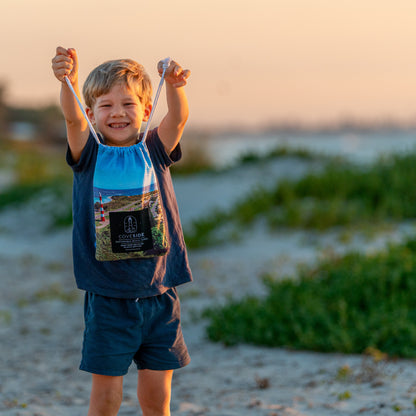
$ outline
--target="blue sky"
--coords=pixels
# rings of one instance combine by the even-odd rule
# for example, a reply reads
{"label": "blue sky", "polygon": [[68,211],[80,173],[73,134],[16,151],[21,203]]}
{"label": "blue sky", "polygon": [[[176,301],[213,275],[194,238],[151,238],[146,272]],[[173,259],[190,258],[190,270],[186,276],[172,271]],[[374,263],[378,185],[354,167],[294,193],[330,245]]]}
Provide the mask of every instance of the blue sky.
{"label": "blue sky", "polygon": [[[100,146],[100,151],[97,157],[97,161],[94,176],[94,186],[100,188],[113,190],[132,189],[136,189],[153,184],[155,180],[154,176],[144,164],[142,159],[136,157],[136,152],[140,152],[141,146],[137,145],[129,147],[116,147]],[[145,183],[141,183],[141,178],[145,178]]]}

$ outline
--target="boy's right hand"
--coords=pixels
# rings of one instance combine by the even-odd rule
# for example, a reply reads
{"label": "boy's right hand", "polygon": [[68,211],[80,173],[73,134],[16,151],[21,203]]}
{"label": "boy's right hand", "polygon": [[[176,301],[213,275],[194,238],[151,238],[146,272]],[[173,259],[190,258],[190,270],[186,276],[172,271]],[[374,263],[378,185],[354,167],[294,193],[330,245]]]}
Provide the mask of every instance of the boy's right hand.
{"label": "boy's right hand", "polygon": [[65,82],[65,76],[68,77],[72,84],[76,83],[78,79],[78,62],[77,55],[75,49],[71,48],[67,49],[59,46],[56,50],[56,54],[52,61],[52,68],[55,76],[60,82]]}

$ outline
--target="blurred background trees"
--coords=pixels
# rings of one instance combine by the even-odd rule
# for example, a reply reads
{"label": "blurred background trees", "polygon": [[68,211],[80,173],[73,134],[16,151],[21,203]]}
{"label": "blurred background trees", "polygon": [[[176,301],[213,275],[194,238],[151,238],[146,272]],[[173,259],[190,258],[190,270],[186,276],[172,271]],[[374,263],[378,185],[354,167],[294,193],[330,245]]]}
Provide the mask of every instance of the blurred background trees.
{"label": "blurred background trees", "polygon": [[63,116],[59,107],[57,104],[52,104],[36,107],[17,106],[8,104],[6,100],[7,85],[0,80],[0,139],[7,139],[21,141],[37,141],[54,145],[65,144],[65,126]]}

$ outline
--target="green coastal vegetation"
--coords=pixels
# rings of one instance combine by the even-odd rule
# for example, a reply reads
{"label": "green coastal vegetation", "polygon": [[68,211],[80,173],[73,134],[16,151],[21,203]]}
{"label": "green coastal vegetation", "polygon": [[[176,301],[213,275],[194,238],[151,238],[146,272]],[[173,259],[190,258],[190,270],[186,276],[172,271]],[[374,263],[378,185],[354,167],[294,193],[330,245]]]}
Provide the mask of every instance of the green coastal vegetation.
{"label": "green coastal vegetation", "polygon": [[44,200],[42,209],[51,215],[52,221],[52,227],[68,226],[72,223],[71,193],[72,181],[72,175],[65,162],[65,151],[36,143],[18,142],[0,139],[0,161],[1,171],[7,172],[11,177],[10,183],[0,188],[0,210],[12,207],[19,207],[34,201]]}
{"label": "green coastal vegetation", "polygon": [[[280,181],[272,188],[263,188],[259,187],[239,200],[229,210],[217,210],[201,219],[197,219],[186,231],[186,240],[189,247],[194,249],[229,241],[237,235],[241,229],[252,225],[258,220],[265,220],[270,230],[277,230],[283,228],[296,228],[324,231],[336,226],[353,227],[402,221],[416,218],[416,154],[412,154],[387,157],[369,166],[362,167],[340,162],[335,163],[329,162],[323,170],[317,173],[311,173],[297,181]],[[228,233],[221,232],[226,226]]]}
{"label": "green coastal vegetation", "polygon": [[271,273],[262,277],[267,288],[267,295],[263,298],[249,296],[240,300],[231,300],[225,306],[209,309],[204,315],[210,319],[208,335],[211,340],[233,345],[241,342],[267,346],[326,352],[363,353],[370,348],[379,350],[393,357],[416,358],[416,238],[403,244],[392,246],[382,252],[369,256],[359,253],[350,253],[342,257],[323,261],[313,268],[301,271],[297,278],[288,278],[277,281]]}
{"label": "green coastal vegetation", "polygon": [[[209,320],[207,334],[211,340],[231,345],[241,342],[267,346],[328,352],[364,353],[370,349],[380,351],[393,357],[416,358],[416,240],[412,239],[401,245],[391,245],[385,251],[369,256],[362,253],[353,253],[323,261],[312,269],[300,271],[298,275],[279,280],[274,277],[273,271],[262,277],[267,290],[265,298],[250,296],[239,300],[230,299],[227,304],[207,310],[205,315]],[[309,174],[297,181],[283,181],[268,189],[259,188],[238,201],[228,210],[217,210],[207,217],[196,220],[186,234],[187,245],[195,249],[232,241],[243,230],[259,221],[265,221],[270,231],[290,228],[326,231],[334,228],[355,230],[367,227],[380,228],[386,225],[414,219],[416,215],[416,154],[386,157],[369,166],[356,166],[340,161],[327,161],[323,170]],[[262,162],[255,158],[246,158],[241,162],[252,163]]]}

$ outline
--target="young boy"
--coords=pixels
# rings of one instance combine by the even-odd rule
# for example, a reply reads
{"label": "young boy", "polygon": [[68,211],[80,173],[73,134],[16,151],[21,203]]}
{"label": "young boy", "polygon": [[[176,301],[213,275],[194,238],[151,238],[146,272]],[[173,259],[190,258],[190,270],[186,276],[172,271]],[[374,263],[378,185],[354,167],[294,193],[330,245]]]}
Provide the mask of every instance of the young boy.
{"label": "young boy", "polygon": [[[85,292],[85,329],[80,369],[93,373],[88,416],[112,416],[117,414],[121,404],[123,377],[134,359],[138,369],[138,383],[137,394],[144,416],[170,416],[170,400],[173,369],[187,365],[190,360],[183,338],[180,323],[180,306],[175,287],[192,280],[175,197],[168,167],[182,156],[179,143],[188,115],[188,106],[184,88],[191,71],[185,70],[172,61],[165,75],[168,110],[159,127],[149,132],[146,142],[156,175],[167,225],[169,251],[163,256],[141,259],[129,259],[117,261],[96,261],[95,256],[95,223],[92,191],[94,171],[99,146],[94,139],[71,91],[65,81],[67,76],[78,96],[78,58],[75,50],[58,47],[52,62],[53,73],[61,83],[61,105],[66,122],[68,143],[67,160],[74,172],[73,206],[73,245],[74,267],[77,286]],[[90,73],[83,87],[87,115],[107,146],[127,147],[139,143],[141,122],[148,120],[152,108],[150,79],[141,65],[131,60],[123,59],[105,62]],[[161,63],[157,69],[162,72]]]}

